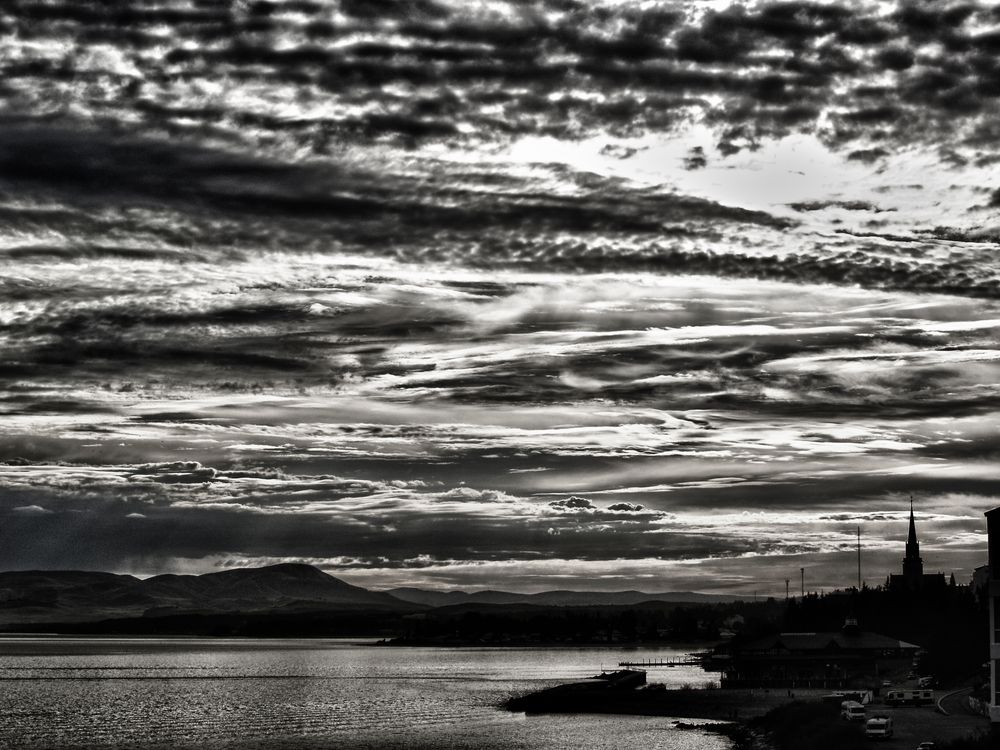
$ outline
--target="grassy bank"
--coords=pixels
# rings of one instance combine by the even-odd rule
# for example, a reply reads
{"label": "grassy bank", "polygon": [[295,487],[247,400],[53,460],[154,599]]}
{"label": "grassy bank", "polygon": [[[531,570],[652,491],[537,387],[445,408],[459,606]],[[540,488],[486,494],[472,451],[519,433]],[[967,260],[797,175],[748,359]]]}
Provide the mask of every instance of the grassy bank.
{"label": "grassy bank", "polygon": [[996,750],[1000,745],[1000,737],[991,735],[987,733],[983,733],[976,736],[956,740],[943,744],[939,745],[938,750]]}
{"label": "grassy bank", "polygon": [[816,702],[794,702],[774,709],[764,716],[747,722],[747,728],[751,731],[742,737],[733,736],[739,750],[749,750],[753,737],[766,736],[774,750],[853,750],[870,750],[870,742],[865,739],[862,724],[840,720],[836,708]]}

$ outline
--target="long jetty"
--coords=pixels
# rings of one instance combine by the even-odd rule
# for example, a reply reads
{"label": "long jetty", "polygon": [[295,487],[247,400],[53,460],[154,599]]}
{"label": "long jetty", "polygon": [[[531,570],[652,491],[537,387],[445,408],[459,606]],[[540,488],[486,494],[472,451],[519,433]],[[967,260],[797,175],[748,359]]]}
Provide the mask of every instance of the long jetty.
{"label": "long jetty", "polygon": [[618,667],[631,668],[662,667],[671,667],[687,665],[698,665],[702,663],[700,659],[687,655],[681,656],[635,661],[623,661],[618,663]]}

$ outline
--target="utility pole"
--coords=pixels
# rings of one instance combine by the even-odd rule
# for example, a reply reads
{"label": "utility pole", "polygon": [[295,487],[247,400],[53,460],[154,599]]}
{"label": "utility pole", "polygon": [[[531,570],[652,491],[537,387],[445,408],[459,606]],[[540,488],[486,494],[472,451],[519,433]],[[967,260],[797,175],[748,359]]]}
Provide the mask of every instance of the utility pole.
{"label": "utility pole", "polygon": [[800,567],[801,583],[801,595],[804,600],[804,567]]}
{"label": "utility pole", "polygon": [[786,589],[786,602],[789,598],[789,589],[790,579],[785,579]]}

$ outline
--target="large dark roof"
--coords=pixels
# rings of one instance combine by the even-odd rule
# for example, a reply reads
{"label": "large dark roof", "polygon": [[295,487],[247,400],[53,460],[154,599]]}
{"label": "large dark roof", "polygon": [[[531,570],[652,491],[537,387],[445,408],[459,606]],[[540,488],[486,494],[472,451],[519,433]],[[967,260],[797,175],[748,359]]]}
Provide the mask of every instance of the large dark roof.
{"label": "large dark roof", "polygon": [[919,649],[917,645],[879,634],[867,632],[847,633],[840,631],[810,633],[782,633],[761,638],[744,645],[740,651],[761,651],[784,650],[801,652],[806,651],[824,651],[829,649],[874,651]]}

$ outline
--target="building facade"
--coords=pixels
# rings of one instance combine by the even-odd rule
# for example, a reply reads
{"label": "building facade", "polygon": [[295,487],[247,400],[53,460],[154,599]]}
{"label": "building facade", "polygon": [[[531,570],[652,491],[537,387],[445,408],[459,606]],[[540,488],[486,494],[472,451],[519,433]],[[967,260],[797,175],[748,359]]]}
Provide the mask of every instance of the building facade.
{"label": "building facade", "polygon": [[1000,731],[1000,507],[987,512],[989,568],[990,576],[988,585],[989,599],[989,627],[991,687],[989,712],[994,731]]}
{"label": "building facade", "polygon": [[849,618],[842,630],[831,632],[783,633],[768,636],[734,647],[730,663],[723,669],[722,687],[763,687],[840,689],[847,688],[877,689],[881,683],[881,675],[911,663],[919,647],[901,640],[861,630],[856,620]]}

